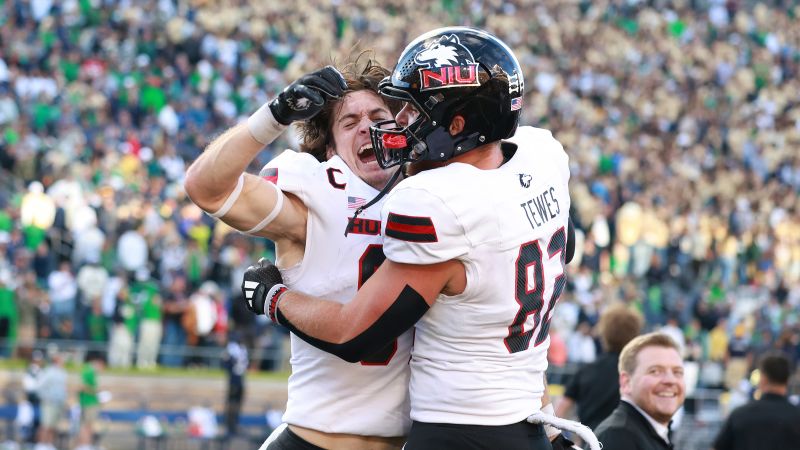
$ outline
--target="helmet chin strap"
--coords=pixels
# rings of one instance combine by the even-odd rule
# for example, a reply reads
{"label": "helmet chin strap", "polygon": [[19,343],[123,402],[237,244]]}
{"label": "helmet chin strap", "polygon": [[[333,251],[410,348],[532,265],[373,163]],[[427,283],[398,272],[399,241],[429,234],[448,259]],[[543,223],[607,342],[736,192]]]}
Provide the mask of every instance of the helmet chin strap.
{"label": "helmet chin strap", "polygon": [[363,211],[379,201],[384,196],[385,196],[394,184],[402,174],[403,170],[404,161],[401,161],[398,168],[381,190],[372,200],[357,209],[349,220],[344,234],[347,236],[354,226],[357,218]]}

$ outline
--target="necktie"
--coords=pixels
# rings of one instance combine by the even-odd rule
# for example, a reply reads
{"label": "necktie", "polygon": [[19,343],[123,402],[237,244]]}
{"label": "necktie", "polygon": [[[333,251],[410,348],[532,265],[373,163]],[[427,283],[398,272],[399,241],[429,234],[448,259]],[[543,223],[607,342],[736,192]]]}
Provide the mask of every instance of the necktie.
{"label": "necktie", "polygon": [[671,450],[673,447],[673,437],[672,422],[671,419],[667,426],[667,430],[668,446]]}

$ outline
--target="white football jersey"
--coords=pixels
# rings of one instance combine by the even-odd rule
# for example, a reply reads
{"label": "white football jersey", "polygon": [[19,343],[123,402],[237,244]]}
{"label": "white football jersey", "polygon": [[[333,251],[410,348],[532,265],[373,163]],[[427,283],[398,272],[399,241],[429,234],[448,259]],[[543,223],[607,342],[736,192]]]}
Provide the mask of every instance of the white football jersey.
{"label": "white football jersey", "polygon": [[[380,220],[380,202],[364,211],[359,217],[350,233],[345,238],[345,229],[355,210],[376,196],[378,192],[352,173],[345,163],[337,155],[323,164],[309,154],[287,150],[262,168],[261,176],[275,183],[282,191],[294,194],[301,199],[309,210],[305,254],[297,266],[281,270],[285,285],[308,294],[346,303],[355,296],[357,288],[373,273],[384,259]],[[291,334],[291,374],[288,385],[288,403],[284,418],[287,423],[325,432],[391,437],[406,435],[410,426],[408,399],[408,391],[411,332],[407,332],[382,354],[361,362],[352,364],[314,347]]]}
{"label": "white football jersey", "polygon": [[540,408],[544,390],[543,375],[547,367],[548,331],[552,311],[565,285],[564,262],[570,204],[568,158],[561,145],[548,130],[521,126],[510,141],[518,146],[514,155],[498,169],[482,170],[468,164],[458,163],[420,173],[403,181],[388,195],[382,211],[384,231],[384,250],[387,258],[400,263],[429,264],[456,259],[465,265],[467,280],[465,292],[455,296],[440,296],[417,324],[411,362],[411,419],[421,422],[490,425],[506,425],[521,421]]}

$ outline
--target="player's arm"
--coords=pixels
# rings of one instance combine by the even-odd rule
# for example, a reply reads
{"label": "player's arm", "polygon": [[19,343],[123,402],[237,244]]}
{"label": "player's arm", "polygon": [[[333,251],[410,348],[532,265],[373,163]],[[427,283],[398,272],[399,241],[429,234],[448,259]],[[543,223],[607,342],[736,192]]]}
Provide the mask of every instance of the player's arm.
{"label": "player's arm", "polygon": [[375,353],[414,325],[430,307],[440,293],[455,294],[462,292],[466,283],[466,276],[463,265],[457,261],[449,261],[428,265],[417,265],[398,263],[386,260],[360,289],[354,299],[345,304],[314,297],[286,289],[279,280],[279,274],[270,263],[260,262],[261,266],[248,269],[243,284],[245,299],[254,298],[253,304],[247,303],[257,313],[267,313],[273,321],[285,326],[302,339],[320,349],[326,351],[350,362],[355,362]]}
{"label": "player's arm", "polygon": [[[265,180],[245,172],[247,167],[265,145],[253,138],[245,122],[233,127],[215,139],[188,169],[185,182],[186,192],[195,204],[208,213],[240,231],[250,230],[273,211],[277,205],[280,194],[275,187]],[[302,216],[304,212],[300,209],[293,211],[291,202],[287,202],[271,225],[273,229],[294,216]],[[285,127],[275,122],[275,139]]]}
{"label": "player's arm", "polygon": [[257,176],[246,173],[246,169],[264,146],[272,142],[294,121],[309,119],[318,113],[327,100],[340,97],[346,88],[346,84],[342,76],[333,67],[326,67],[301,77],[291,84],[280,94],[253,114],[246,122],[233,127],[214,140],[203,153],[188,169],[185,184],[186,193],[200,208],[238,230],[276,240],[284,238],[304,240],[307,209],[300,200],[293,196],[284,194],[272,183]]}
{"label": "player's arm", "polygon": [[570,415],[573,408],[575,404],[574,400],[565,395],[560,398],[555,409],[555,415],[558,417],[566,417]]}

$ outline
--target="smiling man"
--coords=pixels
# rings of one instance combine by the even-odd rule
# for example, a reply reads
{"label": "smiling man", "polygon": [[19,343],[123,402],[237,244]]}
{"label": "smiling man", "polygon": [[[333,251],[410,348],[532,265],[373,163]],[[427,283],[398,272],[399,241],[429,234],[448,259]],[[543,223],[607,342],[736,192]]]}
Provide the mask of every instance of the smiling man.
{"label": "smiling man", "polygon": [[[330,66],[299,78],[251,116],[247,122],[234,127],[213,141],[188,170],[185,186],[188,195],[201,208],[239,231],[275,241],[278,265],[288,286],[346,303],[383,260],[380,214],[382,202],[363,211],[344,235],[349,218],[391,180],[392,172],[377,165],[368,128],[375,122],[391,119],[398,108],[377,94],[378,82],[390,73],[371,61],[360,65],[357,60],[340,71]],[[262,447],[271,450],[291,450],[315,448],[358,450],[399,448],[410,426],[407,394],[411,337],[407,332],[379,351],[352,365],[291,336],[292,350],[287,409],[283,418],[289,427],[281,427]],[[300,127],[302,153],[288,150],[268,163],[258,176],[244,172],[259,152],[294,122]],[[253,291],[244,292],[251,310]]]}
{"label": "smiling man", "polygon": [[613,413],[600,424],[595,431],[604,448],[619,450],[648,450],[671,449],[669,424],[673,416],[683,404],[685,395],[684,368],[678,345],[668,335],[661,333],[651,333],[634,338],[623,349],[620,355],[619,364],[621,401]]}

